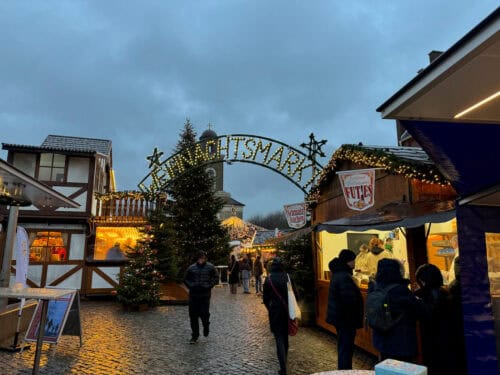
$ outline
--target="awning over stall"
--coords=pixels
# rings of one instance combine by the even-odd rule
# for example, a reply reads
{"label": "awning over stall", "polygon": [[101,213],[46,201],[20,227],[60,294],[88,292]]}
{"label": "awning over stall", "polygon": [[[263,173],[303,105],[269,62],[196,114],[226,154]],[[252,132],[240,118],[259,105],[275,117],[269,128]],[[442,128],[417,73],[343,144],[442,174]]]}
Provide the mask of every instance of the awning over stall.
{"label": "awning over stall", "polygon": [[326,231],[330,233],[341,233],[349,230],[356,231],[364,231],[372,229],[383,230],[391,230],[399,227],[410,228],[417,227],[427,223],[439,223],[448,221],[455,217],[454,201],[440,201],[438,202],[425,202],[414,204],[403,202],[390,203],[372,212],[360,214],[349,217],[337,219],[319,224],[315,227],[315,231]]}

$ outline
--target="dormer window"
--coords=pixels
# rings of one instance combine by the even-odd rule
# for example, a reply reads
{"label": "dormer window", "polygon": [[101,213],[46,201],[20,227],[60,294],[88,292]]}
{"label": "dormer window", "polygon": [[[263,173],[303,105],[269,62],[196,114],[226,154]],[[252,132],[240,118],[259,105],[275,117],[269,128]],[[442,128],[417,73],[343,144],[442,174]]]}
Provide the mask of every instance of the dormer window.
{"label": "dormer window", "polygon": [[40,164],[38,176],[38,179],[42,181],[46,181],[63,182],[65,179],[65,171],[66,157],[65,155],[48,153],[42,153],[40,156]]}

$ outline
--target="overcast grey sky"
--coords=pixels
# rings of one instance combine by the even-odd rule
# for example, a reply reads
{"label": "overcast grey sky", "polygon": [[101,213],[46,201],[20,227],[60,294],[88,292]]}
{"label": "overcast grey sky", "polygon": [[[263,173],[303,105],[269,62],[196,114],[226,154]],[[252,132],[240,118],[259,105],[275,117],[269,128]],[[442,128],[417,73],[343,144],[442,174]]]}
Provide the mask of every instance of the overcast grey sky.
{"label": "overcast grey sky", "polygon": [[[218,134],[245,133],[274,138],[298,148],[313,131],[318,139],[327,139],[326,156],[320,163],[325,165],[336,148],[345,143],[392,145],[397,143],[394,123],[380,118],[375,109],[428,64],[427,54],[432,50],[446,50],[499,5],[499,0],[434,0],[298,1],[251,0],[199,1],[4,1],[0,2],[0,142],[33,145],[39,145],[48,134],[110,139],[113,143],[113,160],[119,190],[137,190],[137,184],[148,172],[146,158],[156,146],[168,155],[173,149],[186,118],[190,119],[199,135],[211,124]],[[245,205],[245,217],[281,210],[283,205],[303,200],[302,192],[281,176],[261,167],[236,163],[226,167],[225,190]]]}

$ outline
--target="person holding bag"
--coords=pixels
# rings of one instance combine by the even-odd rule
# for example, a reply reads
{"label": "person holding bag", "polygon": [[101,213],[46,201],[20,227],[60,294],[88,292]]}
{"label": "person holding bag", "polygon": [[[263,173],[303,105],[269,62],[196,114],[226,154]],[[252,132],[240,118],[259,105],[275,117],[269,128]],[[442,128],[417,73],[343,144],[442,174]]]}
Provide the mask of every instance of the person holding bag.
{"label": "person holding bag", "polygon": [[[294,323],[296,328],[296,319],[299,315],[299,309],[295,307],[296,303],[289,277],[285,271],[280,258],[276,257],[272,262],[270,269],[270,273],[264,282],[263,291],[263,301],[268,311],[270,328],[275,337],[277,353],[280,369],[279,374],[283,375],[287,374],[287,358],[289,343],[288,339],[289,331],[289,324],[292,328],[292,333],[294,336],[293,327]],[[289,307],[293,309],[293,316],[294,320],[291,319]],[[293,299],[290,304],[288,298],[291,292]]]}

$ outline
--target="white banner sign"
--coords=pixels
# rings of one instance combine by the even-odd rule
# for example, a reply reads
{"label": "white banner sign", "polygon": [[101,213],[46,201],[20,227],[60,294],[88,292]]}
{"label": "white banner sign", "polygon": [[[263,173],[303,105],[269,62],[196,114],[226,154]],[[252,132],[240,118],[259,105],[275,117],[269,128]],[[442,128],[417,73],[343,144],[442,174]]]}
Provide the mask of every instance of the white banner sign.
{"label": "white banner sign", "polygon": [[26,283],[28,270],[29,256],[29,240],[28,235],[26,231],[23,227],[19,226],[17,227],[16,242],[16,274],[15,283],[22,283],[23,287],[26,287]]}
{"label": "white banner sign", "polygon": [[307,210],[306,203],[299,203],[295,204],[285,205],[284,208],[285,213],[288,223],[289,227],[297,229],[302,227],[306,225],[306,216]]}
{"label": "white banner sign", "polygon": [[339,177],[341,184],[345,200],[348,207],[353,210],[360,211],[366,210],[374,205],[375,191],[375,169],[361,169],[363,170],[339,171],[336,172]]}

